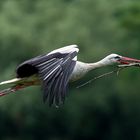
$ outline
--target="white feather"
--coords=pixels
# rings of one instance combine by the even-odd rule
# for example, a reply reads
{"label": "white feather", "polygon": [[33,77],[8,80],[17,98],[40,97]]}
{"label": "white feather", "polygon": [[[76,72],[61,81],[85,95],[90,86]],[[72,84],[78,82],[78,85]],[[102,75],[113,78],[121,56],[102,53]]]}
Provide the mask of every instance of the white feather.
{"label": "white feather", "polygon": [[76,52],[74,51],[78,52],[79,50],[77,45],[70,45],[65,47],[63,47],[52,51],[48,54],[58,53],[56,52],[63,54],[65,53]]}

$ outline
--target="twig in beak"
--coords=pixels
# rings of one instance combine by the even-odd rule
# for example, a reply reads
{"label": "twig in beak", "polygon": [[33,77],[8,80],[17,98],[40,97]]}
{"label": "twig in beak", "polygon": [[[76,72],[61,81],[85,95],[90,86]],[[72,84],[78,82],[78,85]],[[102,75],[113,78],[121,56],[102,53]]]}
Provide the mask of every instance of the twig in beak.
{"label": "twig in beak", "polygon": [[118,65],[118,68],[116,70],[106,73],[105,73],[94,78],[76,87],[79,88],[80,88],[92,82],[105,76],[107,76],[111,74],[116,73],[117,75],[118,76],[121,70],[123,70],[125,68],[132,67],[133,66],[140,67],[140,63],[132,63],[130,64]]}
{"label": "twig in beak", "polygon": [[76,88],[80,88],[92,82],[105,76],[107,76],[116,72],[118,73],[118,69],[113,71],[105,73],[94,78],[76,87]]}
{"label": "twig in beak", "polygon": [[131,64],[118,65],[119,68],[123,68],[135,66],[138,67],[140,67],[140,63],[129,63]]}

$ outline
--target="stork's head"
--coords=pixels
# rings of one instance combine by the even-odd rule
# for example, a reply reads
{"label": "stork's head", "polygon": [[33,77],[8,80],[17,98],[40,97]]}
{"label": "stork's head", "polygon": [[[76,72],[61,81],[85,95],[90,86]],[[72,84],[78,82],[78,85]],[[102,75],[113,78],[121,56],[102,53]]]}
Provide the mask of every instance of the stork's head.
{"label": "stork's head", "polygon": [[127,64],[125,65],[129,64],[127,65],[134,63],[140,63],[140,60],[127,57],[122,56],[117,54],[111,54],[105,57],[105,58],[101,60],[103,64],[104,62],[105,65],[120,64],[120,65],[123,64]]}

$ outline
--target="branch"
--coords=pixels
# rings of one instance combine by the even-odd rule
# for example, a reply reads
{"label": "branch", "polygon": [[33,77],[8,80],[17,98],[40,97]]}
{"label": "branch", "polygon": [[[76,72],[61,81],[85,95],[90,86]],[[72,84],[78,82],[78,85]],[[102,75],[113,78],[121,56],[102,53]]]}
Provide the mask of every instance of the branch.
{"label": "branch", "polygon": [[134,67],[140,67],[140,63],[129,63],[131,64],[118,65],[119,68],[124,68],[136,66]]}
{"label": "branch", "polygon": [[124,69],[125,68],[136,66],[134,67],[140,67],[140,63],[132,63],[130,64],[119,65],[116,67],[119,67],[115,70],[110,72],[105,73],[94,78],[76,87],[76,88],[80,88],[90,83],[92,83],[92,82],[101,78],[109,75],[115,73],[118,75],[119,75],[120,71]]}
{"label": "branch", "polygon": [[[94,78],[76,87],[76,88],[80,88],[92,82],[105,76],[107,76],[116,72],[118,73],[119,69],[118,67],[118,69],[110,72],[105,73]],[[117,75],[118,75],[118,74],[117,73]]]}

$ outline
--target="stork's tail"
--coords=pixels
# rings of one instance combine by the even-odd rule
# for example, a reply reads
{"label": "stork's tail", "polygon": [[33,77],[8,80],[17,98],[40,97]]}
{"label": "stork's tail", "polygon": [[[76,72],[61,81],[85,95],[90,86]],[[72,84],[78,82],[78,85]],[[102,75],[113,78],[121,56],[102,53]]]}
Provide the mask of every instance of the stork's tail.
{"label": "stork's tail", "polygon": [[1,82],[0,81],[0,86],[3,85],[12,84],[16,84],[20,81],[22,80],[19,78],[15,78],[10,80],[9,80]]}

